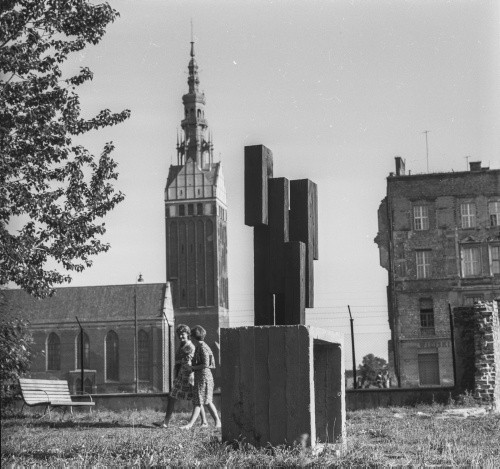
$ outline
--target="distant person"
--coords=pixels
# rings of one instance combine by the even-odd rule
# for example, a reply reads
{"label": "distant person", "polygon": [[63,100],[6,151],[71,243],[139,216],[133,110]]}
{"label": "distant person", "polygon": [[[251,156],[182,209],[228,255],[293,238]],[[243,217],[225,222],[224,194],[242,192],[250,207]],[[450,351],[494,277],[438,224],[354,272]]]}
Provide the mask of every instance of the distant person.
{"label": "distant person", "polygon": [[[186,400],[192,400],[193,396],[194,374],[191,369],[192,360],[195,352],[195,346],[190,339],[191,331],[187,325],[181,324],[176,329],[176,333],[180,341],[180,345],[175,356],[175,376],[172,389],[169,394],[166,413],[163,421],[152,423],[156,426],[164,428],[168,426],[174,410],[177,399]],[[207,425],[204,411],[202,414],[202,424]]]}
{"label": "distant person", "polygon": [[382,388],[383,386],[383,380],[382,373],[380,372],[378,372],[376,376],[376,378],[375,383],[378,388]]}
{"label": "distant person", "polygon": [[192,415],[190,421],[185,425],[179,428],[187,429],[191,428],[198,417],[203,410],[204,405],[208,406],[209,411],[214,419],[216,428],[221,428],[221,423],[215,406],[213,403],[213,398],[214,382],[211,369],[215,369],[215,360],[212,352],[210,348],[204,341],[206,334],[205,328],[196,325],[191,332],[191,337],[197,341],[197,343],[191,368],[194,372],[193,405],[194,405]]}

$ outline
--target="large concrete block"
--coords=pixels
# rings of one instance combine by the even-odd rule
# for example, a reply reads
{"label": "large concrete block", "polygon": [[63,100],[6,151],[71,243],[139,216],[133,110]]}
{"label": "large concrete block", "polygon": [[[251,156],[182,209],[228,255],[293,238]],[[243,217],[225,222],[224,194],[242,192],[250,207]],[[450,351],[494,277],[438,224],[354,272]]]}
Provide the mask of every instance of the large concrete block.
{"label": "large concrete block", "polygon": [[241,438],[256,446],[291,444],[305,434],[309,435],[308,444],[313,446],[318,442],[340,442],[345,433],[345,399],[343,341],[341,334],[303,325],[221,328],[221,362],[222,378],[221,395],[222,437],[226,442]]}

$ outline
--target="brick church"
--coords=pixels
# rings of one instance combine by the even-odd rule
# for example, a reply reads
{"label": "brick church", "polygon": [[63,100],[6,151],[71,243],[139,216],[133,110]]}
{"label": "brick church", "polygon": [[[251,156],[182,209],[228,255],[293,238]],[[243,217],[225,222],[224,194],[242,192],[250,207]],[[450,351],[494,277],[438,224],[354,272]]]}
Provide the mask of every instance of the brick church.
{"label": "brick church", "polygon": [[188,91],[183,97],[184,117],[181,123],[182,132],[177,141],[177,164],[170,166],[165,191],[166,247],[167,283],[57,288],[55,296],[42,300],[35,299],[21,290],[2,290],[1,306],[9,315],[27,318],[35,341],[31,377],[68,380],[71,392],[78,393],[82,387],[82,361],[85,392],[94,393],[136,392],[168,392],[173,378],[173,359],[175,351],[175,325],[182,323],[192,326],[199,324],[207,330],[207,342],[212,349],[217,362],[216,383],[220,369],[219,350],[219,328],[228,326],[227,228],[227,211],[224,181],[220,162],[214,162],[212,141],[205,116],[205,96],[199,89],[198,66],[195,59],[194,45],[191,41],[188,83]]}

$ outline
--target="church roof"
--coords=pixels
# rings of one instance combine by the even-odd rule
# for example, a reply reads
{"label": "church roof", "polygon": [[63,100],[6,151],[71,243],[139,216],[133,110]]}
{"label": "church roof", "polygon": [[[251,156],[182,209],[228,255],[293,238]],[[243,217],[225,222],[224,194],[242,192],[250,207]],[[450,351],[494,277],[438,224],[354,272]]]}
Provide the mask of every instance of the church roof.
{"label": "church roof", "polygon": [[171,165],[169,171],[167,181],[167,189],[175,179],[183,167],[183,165]]}
{"label": "church roof", "polygon": [[[203,174],[203,175],[208,185],[216,185],[220,170],[221,162],[216,162],[211,165],[211,170],[204,170],[198,169],[199,173]],[[179,174],[186,165],[171,165],[169,170],[166,187],[169,188],[170,186],[175,180]]]}
{"label": "church roof", "polygon": [[133,285],[93,286],[83,287],[68,287],[58,288],[52,297],[43,299],[37,299],[18,289],[2,290],[2,312],[14,317],[21,317],[27,320],[33,325],[57,322],[76,322],[75,315],[81,321],[102,321],[126,319],[133,318],[135,313],[134,300],[134,295],[137,290],[137,317],[142,318],[150,318],[161,317],[163,312],[166,289],[166,283],[148,284],[141,284]]}

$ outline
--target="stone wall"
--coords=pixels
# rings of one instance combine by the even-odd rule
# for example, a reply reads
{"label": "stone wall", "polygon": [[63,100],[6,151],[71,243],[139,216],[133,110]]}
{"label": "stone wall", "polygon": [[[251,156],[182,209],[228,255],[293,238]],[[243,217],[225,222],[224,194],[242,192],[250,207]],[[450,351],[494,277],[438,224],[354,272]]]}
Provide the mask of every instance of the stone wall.
{"label": "stone wall", "polygon": [[497,409],[500,404],[500,324],[498,306],[498,302],[489,302],[479,303],[474,306],[474,310],[475,328],[474,332],[475,352],[476,370],[475,377],[475,397],[484,402],[491,402]]}

